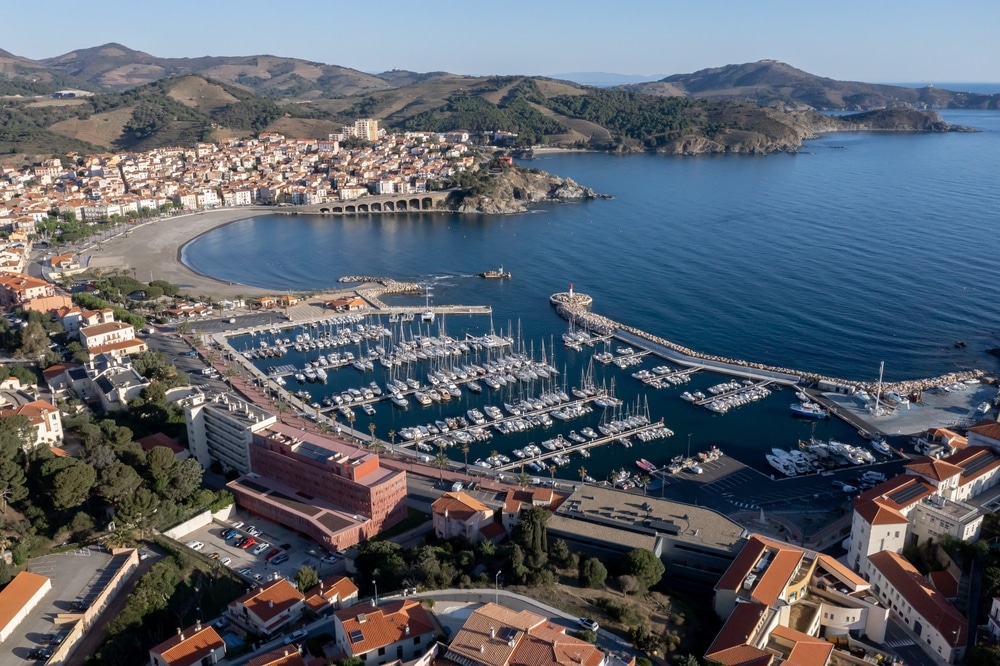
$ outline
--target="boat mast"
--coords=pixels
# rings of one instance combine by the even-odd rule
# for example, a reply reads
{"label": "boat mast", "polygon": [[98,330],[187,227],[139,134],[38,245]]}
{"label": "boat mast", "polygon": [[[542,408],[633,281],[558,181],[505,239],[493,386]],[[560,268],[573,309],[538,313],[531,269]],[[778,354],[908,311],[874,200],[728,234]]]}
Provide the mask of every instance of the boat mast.
{"label": "boat mast", "polygon": [[884,368],[884,360],[880,364],[880,371],[875,405],[873,415],[878,416],[880,412],[880,397],[882,389],[882,385]]}

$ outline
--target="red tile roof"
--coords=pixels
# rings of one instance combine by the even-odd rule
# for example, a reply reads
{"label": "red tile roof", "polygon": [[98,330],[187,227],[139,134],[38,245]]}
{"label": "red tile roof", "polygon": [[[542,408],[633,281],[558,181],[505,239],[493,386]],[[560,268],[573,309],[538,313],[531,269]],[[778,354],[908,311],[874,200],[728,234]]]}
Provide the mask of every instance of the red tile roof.
{"label": "red tile roof", "polygon": [[[897,511],[916,504],[923,499],[933,494],[936,490],[923,478],[918,476],[906,474],[900,474],[862,493],[855,501],[855,507],[867,500],[879,498],[883,505]],[[921,490],[901,503],[894,501],[893,497],[901,495],[900,491],[917,485],[921,486]]]}
{"label": "red tile roof", "polygon": [[715,586],[715,590],[736,590],[742,585],[744,580],[759,560],[766,550],[766,544],[756,535],[752,535]]}
{"label": "red tile roof", "polygon": [[171,438],[162,432],[158,432],[135,441],[147,452],[156,447],[164,447],[169,449],[175,454],[186,452],[186,449],[177,443],[177,441]]}
{"label": "red tile roof", "polygon": [[241,604],[244,606],[265,624],[303,599],[303,595],[290,583],[284,579],[279,579],[261,588],[256,588],[234,601],[230,603],[230,607],[237,607]]}
{"label": "red tile roof", "polygon": [[30,572],[25,571],[18,574],[0,593],[0,628],[6,627],[37,592],[49,583],[49,578]]}
{"label": "red tile roof", "polygon": [[751,592],[752,599],[769,606],[773,605],[781,597],[803,558],[805,552],[798,550],[786,549],[778,550],[771,562],[763,572]]}
{"label": "red tile roof", "polygon": [[869,556],[870,562],[913,608],[924,620],[926,624],[935,628],[949,645],[957,647],[966,645],[966,620],[951,603],[947,601],[943,594],[932,588],[923,576],[902,556],[892,551],[883,551]]}
{"label": "red tile roof", "polygon": [[442,515],[447,514],[449,518],[454,518],[460,520],[465,520],[483,512],[491,512],[492,510],[481,502],[464,492],[447,492],[432,503],[432,510],[435,514]]}
{"label": "red tile roof", "polygon": [[175,635],[150,650],[157,654],[170,666],[190,666],[197,663],[214,651],[224,647],[224,642],[212,626],[208,625],[204,626],[196,625]]}
{"label": "red tile roof", "polygon": [[855,506],[855,510],[869,525],[900,524],[908,524],[908,518],[895,509],[885,505],[884,500],[877,498],[869,500],[864,500],[859,498]]}
{"label": "red tile roof", "polygon": [[282,646],[251,659],[246,666],[306,666],[306,662],[297,649],[293,646]]}
{"label": "red tile roof", "polygon": [[943,595],[947,599],[957,598],[959,582],[951,573],[945,570],[933,571],[929,573],[930,581],[933,587]]}
{"label": "red tile roof", "polygon": [[926,456],[904,466],[910,473],[919,475],[934,481],[943,481],[951,478],[961,473],[961,468],[942,459],[931,458]]}
{"label": "red tile roof", "polygon": [[724,625],[705,654],[706,659],[727,666],[765,666],[771,663],[773,655],[747,643],[755,634],[767,608],[761,604],[753,602],[747,603],[742,602],[737,604]]}
{"label": "red tile roof", "polygon": [[[393,644],[409,636],[418,636],[435,632],[434,623],[418,601],[410,600],[400,600],[382,604],[378,607],[368,606],[354,606],[336,611],[335,614],[342,624],[350,645],[352,654],[356,656]],[[356,631],[361,632],[361,641],[350,641],[351,634]]]}
{"label": "red tile roof", "polygon": [[1000,424],[996,421],[983,421],[967,429],[967,433],[975,433],[989,439],[1000,441]]}
{"label": "red tile roof", "polygon": [[792,647],[784,663],[797,666],[826,666],[833,649],[833,644],[821,638],[814,637],[787,627],[778,625],[772,632],[773,637],[792,643]]}
{"label": "red tile roof", "polygon": [[858,574],[831,556],[823,554],[818,554],[818,560],[819,566],[840,579],[844,584],[849,585],[856,589],[868,589],[870,586],[868,582]]}

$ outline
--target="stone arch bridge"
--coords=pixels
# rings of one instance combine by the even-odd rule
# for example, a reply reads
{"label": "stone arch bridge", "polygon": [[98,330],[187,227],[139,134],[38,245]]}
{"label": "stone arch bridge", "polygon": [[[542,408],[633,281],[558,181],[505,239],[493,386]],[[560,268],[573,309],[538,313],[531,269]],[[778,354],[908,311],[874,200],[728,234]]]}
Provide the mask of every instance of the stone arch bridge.
{"label": "stone arch bridge", "polygon": [[338,215],[431,211],[444,209],[447,198],[455,190],[445,190],[415,194],[379,195],[361,197],[357,199],[342,201],[330,201],[326,203],[294,207],[295,212]]}

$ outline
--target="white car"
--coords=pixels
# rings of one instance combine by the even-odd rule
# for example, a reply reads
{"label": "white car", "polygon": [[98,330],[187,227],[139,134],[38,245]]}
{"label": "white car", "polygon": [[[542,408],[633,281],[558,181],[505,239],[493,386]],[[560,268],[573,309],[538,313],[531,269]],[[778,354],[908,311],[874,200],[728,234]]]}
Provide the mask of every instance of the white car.
{"label": "white car", "polygon": [[240,521],[232,523],[232,527],[238,529],[242,528],[244,526],[244,522],[243,521]]}
{"label": "white car", "polygon": [[259,555],[271,547],[270,543],[260,542],[253,550],[253,555]]}
{"label": "white car", "polygon": [[284,644],[287,645],[304,638],[309,634],[305,629],[301,629],[290,634],[284,638]]}
{"label": "white car", "polygon": [[186,545],[190,548],[194,550],[199,551],[204,548],[204,543],[197,541],[189,541]]}
{"label": "white car", "polygon": [[337,555],[333,554],[329,554],[320,559],[322,562],[330,564],[335,563],[339,559]]}
{"label": "white car", "polygon": [[246,532],[252,536],[256,537],[260,535],[261,531],[254,526],[251,525],[246,528]]}
{"label": "white car", "polygon": [[579,618],[577,621],[579,625],[588,630],[595,632],[599,630],[599,624],[595,621],[591,619],[587,618]]}
{"label": "white car", "polygon": [[227,566],[227,567],[231,565],[232,561],[233,560],[229,557],[225,557],[220,560],[221,565]]}

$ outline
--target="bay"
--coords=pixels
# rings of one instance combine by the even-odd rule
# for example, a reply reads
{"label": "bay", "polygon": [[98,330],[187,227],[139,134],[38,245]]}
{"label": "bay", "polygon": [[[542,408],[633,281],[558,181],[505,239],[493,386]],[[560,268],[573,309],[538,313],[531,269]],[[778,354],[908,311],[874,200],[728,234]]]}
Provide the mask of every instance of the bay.
{"label": "bay", "polygon": [[[829,135],[809,142],[799,155],[693,157],[553,153],[527,163],[616,196],[610,201],[547,206],[528,214],[504,217],[419,214],[349,217],[264,216],[238,222],[205,234],[184,248],[182,258],[195,270],[224,280],[282,291],[330,288],[342,274],[382,275],[428,284],[434,303],[491,304],[494,317],[448,317],[447,332],[457,337],[494,328],[517,334],[539,354],[542,342],[570,388],[590,365],[591,350],[572,352],[558,342],[565,325],[548,304],[549,294],[573,286],[595,298],[594,310],[701,351],[853,379],[875,380],[882,359],[889,379],[930,376],[973,366],[996,372],[1000,367],[984,350],[999,346],[1000,312],[996,306],[998,177],[1000,162],[1000,113],[963,111],[943,113],[949,122],[977,127],[981,132],[925,135],[866,133]],[[634,406],[638,400],[678,434],[665,442],[637,444],[633,452],[608,446],[558,472],[561,477],[575,479],[582,464],[597,478],[642,456],[659,465],[686,451],[690,435],[692,452],[713,445],[769,474],[762,451],[814,435],[861,442],[842,422],[807,423],[788,417],[789,391],[718,417],[678,399],[682,390],[703,389],[723,379],[699,373],[688,387],[655,391],[642,388],[627,369],[596,367],[597,382],[615,380],[618,394]],[[379,435],[511,398],[485,392],[481,397],[465,393],[461,402],[399,412],[383,402],[373,420]],[[331,373],[330,385],[305,384],[315,399],[386,377],[376,363],[376,372],[362,376],[352,369]],[[469,460],[551,437],[553,433],[528,432],[473,446]],[[474,273],[500,265],[514,273],[511,281],[481,280]],[[258,365],[303,364],[308,356],[292,354]],[[596,427],[602,415],[598,411],[564,428]],[[364,433],[370,420],[358,411],[357,429]],[[392,303],[423,304],[423,299],[394,297]],[[250,339],[234,339],[237,350],[255,343]],[[411,370],[423,381],[427,366]]]}

